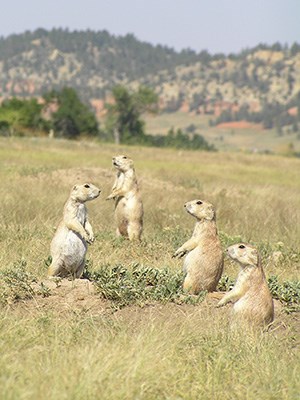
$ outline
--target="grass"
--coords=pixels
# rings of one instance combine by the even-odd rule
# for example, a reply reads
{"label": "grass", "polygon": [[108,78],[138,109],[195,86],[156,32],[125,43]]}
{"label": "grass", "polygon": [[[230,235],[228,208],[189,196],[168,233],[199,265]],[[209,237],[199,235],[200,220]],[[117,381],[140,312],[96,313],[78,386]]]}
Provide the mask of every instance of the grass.
{"label": "grass", "polygon": [[215,319],[214,324],[206,322],[212,318],[207,309],[201,312],[195,309],[189,316],[182,313],[173,318],[172,308],[167,314],[145,312],[137,315],[134,310],[122,319],[116,320],[112,318],[94,317],[87,315],[74,315],[67,318],[58,318],[53,314],[41,314],[37,317],[7,315],[1,319],[0,348],[2,356],[0,361],[1,373],[0,379],[2,398],[7,399],[47,398],[74,399],[199,399],[297,399],[299,388],[295,339],[289,330],[279,341],[276,334],[260,335],[248,333],[246,338],[241,334],[229,332],[221,318]]}
{"label": "grass", "polygon": [[209,143],[214,145],[217,149],[224,150],[240,150],[248,152],[259,151],[259,152],[270,151],[276,153],[287,153],[289,144],[292,143],[296,152],[300,150],[300,141],[298,133],[284,133],[280,136],[277,134],[276,129],[265,130],[253,129],[227,128],[209,127],[209,119],[215,120],[214,116],[206,115],[195,115],[191,113],[178,112],[174,113],[164,113],[157,116],[149,115],[145,117],[147,129],[147,133],[154,134],[166,134],[172,126],[176,129],[184,129],[193,124],[196,128],[196,133],[201,134]]}
{"label": "grass", "polygon": [[[297,324],[299,301],[299,268],[300,262],[299,229],[300,186],[299,175],[300,160],[290,158],[254,154],[193,152],[107,145],[93,143],[40,139],[0,139],[1,214],[0,219],[0,397],[4,399],[154,399],[296,399],[299,393],[299,331]],[[233,332],[227,324],[230,307],[218,309],[201,295],[195,299],[181,293],[181,260],[172,259],[171,255],[191,234],[195,221],[183,210],[183,203],[194,198],[204,198],[216,205],[218,226],[223,247],[242,241],[251,242],[259,248],[272,293],[285,307],[286,313],[277,311],[274,328],[267,332]],[[50,288],[44,280],[49,262],[49,244],[62,214],[63,205],[74,182],[92,181],[103,189],[100,198],[88,204],[90,219],[96,235],[96,242],[89,247],[87,276],[95,282],[96,293],[88,297],[92,305],[80,299],[70,300],[71,288],[61,297],[62,287]],[[139,245],[114,237],[113,203],[104,201],[113,183],[114,173],[111,167],[111,156],[124,152],[134,159],[144,201],[145,215],[144,239]],[[226,259],[224,275],[219,288],[227,291],[237,275],[237,266]]]}

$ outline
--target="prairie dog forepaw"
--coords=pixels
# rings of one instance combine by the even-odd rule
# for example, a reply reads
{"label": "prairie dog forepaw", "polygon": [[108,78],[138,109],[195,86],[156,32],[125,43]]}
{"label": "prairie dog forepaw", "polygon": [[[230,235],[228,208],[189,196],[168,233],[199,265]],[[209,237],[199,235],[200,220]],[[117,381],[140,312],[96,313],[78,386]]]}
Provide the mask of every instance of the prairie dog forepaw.
{"label": "prairie dog forepaw", "polygon": [[93,235],[91,237],[90,235],[87,241],[87,243],[92,244],[94,242],[95,238]]}
{"label": "prairie dog forepaw", "polygon": [[83,239],[88,243],[90,242],[90,236],[86,233],[82,235]]}
{"label": "prairie dog forepaw", "polygon": [[173,255],[172,257],[174,258],[178,257],[179,258],[183,257],[187,252],[186,250],[182,250],[178,249]]}
{"label": "prairie dog forepaw", "polygon": [[222,298],[217,304],[216,307],[219,308],[225,305],[227,303],[223,301],[222,302]]}

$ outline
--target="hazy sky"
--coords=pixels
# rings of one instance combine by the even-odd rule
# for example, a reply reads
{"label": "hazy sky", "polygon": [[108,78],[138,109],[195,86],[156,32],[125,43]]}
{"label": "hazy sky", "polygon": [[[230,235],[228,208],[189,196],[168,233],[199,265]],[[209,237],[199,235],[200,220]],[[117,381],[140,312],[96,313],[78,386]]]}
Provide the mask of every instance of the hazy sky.
{"label": "hazy sky", "polygon": [[168,45],[178,50],[189,47],[197,51],[206,49],[212,53],[221,52],[236,52],[248,47],[252,47],[261,42],[271,44],[277,41],[290,44],[296,41],[300,44],[300,0],[60,0],[0,0],[2,4],[0,16],[0,36],[7,36],[12,33],[20,33],[26,30],[34,30],[39,27],[50,29],[54,27],[60,27],[81,30],[87,29],[98,30],[107,29],[111,34],[122,35],[133,32],[138,39],[156,44]]}

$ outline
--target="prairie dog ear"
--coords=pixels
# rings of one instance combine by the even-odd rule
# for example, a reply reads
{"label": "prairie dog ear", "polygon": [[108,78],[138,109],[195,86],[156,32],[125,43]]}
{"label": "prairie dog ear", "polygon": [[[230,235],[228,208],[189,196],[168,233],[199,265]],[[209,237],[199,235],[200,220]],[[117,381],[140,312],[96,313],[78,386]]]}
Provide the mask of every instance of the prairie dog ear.
{"label": "prairie dog ear", "polygon": [[213,206],[209,206],[206,211],[206,219],[208,220],[212,220],[214,218],[215,214],[214,208]]}
{"label": "prairie dog ear", "polygon": [[252,258],[254,263],[257,264],[259,263],[259,255],[257,250],[255,249],[251,251],[251,258]]}
{"label": "prairie dog ear", "polygon": [[257,251],[255,250],[251,250],[251,256],[255,258],[257,258]]}
{"label": "prairie dog ear", "polygon": [[77,190],[78,188],[77,184],[76,186],[75,184],[72,190]]}

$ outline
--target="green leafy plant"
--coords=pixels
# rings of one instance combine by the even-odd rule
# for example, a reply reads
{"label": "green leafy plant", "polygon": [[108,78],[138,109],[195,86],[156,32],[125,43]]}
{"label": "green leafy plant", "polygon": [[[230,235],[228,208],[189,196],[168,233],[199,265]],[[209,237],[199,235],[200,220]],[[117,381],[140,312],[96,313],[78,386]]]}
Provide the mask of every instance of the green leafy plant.
{"label": "green leafy plant", "polygon": [[288,313],[300,311],[300,281],[285,281],[282,283],[279,282],[277,276],[271,276],[268,280],[269,287],[271,292],[272,296],[279,301],[284,304],[285,311]]}
{"label": "green leafy plant", "polygon": [[27,262],[22,260],[12,265],[12,267],[0,271],[0,304],[9,304],[18,301],[32,298],[36,295],[41,295],[44,297],[50,296],[50,290],[47,286],[42,283],[37,284],[37,278],[30,273],[26,270]]}
{"label": "green leafy plant", "polygon": [[223,291],[228,291],[232,289],[235,283],[234,279],[233,279],[226,275],[223,275],[220,280],[218,284],[218,290]]}
{"label": "green leafy plant", "polygon": [[134,264],[130,270],[121,265],[118,265],[113,267],[105,266],[90,275],[90,279],[93,280],[98,292],[103,298],[113,301],[118,309],[125,306],[134,304],[143,305],[152,302],[161,302],[190,303],[195,304],[201,302],[204,298],[205,292],[200,293],[199,296],[191,296],[184,293],[182,289],[182,285],[183,277],[181,273],[171,272],[168,268],[158,269]]}

